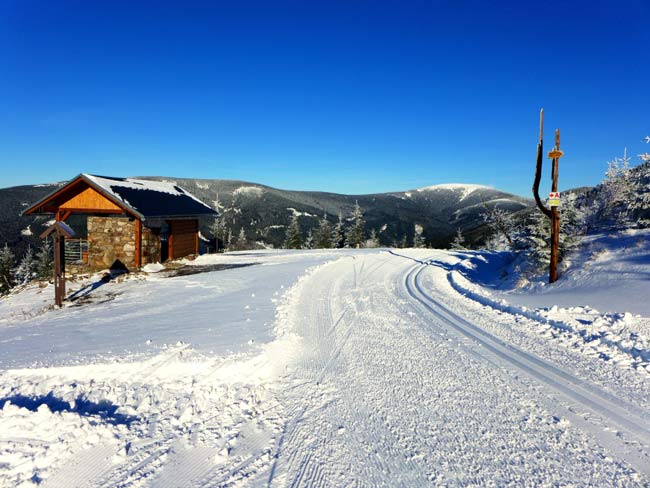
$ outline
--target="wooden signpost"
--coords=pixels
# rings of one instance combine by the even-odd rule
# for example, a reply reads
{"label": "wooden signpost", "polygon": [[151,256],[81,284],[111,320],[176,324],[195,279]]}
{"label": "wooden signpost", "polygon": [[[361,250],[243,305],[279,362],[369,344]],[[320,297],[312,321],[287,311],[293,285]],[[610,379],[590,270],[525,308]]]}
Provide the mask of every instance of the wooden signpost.
{"label": "wooden signpost", "polygon": [[556,128],[555,137],[555,147],[548,153],[548,157],[552,160],[552,189],[549,195],[549,203],[550,209],[545,206],[539,195],[539,185],[541,180],[541,176],[543,161],[543,130],[544,112],[541,108],[540,115],[540,125],[539,140],[537,150],[537,154],[535,178],[533,186],[533,193],[536,203],[539,208],[551,221],[551,254],[549,272],[549,283],[554,283],[558,278],[559,245],[560,217],[558,208],[560,204],[560,195],[558,191],[559,160],[564,154],[560,147],[560,130]]}
{"label": "wooden signpost", "polygon": [[65,238],[71,238],[75,236],[75,232],[66,224],[62,221],[57,221],[43,232],[40,237],[44,239],[54,233],[54,244],[53,248],[54,256],[54,274],[55,296],[55,305],[61,307],[65,298]]}

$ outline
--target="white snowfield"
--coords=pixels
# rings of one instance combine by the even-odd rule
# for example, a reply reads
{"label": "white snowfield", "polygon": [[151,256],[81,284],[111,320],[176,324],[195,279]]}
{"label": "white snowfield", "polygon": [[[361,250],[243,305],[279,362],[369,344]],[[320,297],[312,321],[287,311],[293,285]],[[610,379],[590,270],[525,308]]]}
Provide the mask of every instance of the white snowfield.
{"label": "white snowfield", "polygon": [[[51,309],[52,288],[31,287],[0,301],[0,486],[86,487],[359,486],[648,486],[650,482],[650,383],[648,317],[619,311],[630,337],[589,336],[586,314],[606,330],[611,313],[598,315],[590,302],[547,318],[543,309],[525,308],[480,285],[481,266],[487,266],[499,255],[473,252],[422,250],[261,251],[202,256],[188,266],[249,265],[170,278],[165,270],[101,284],[96,277],[68,287],[78,299],[60,310]],[[576,281],[573,290],[579,298],[588,298]]]}

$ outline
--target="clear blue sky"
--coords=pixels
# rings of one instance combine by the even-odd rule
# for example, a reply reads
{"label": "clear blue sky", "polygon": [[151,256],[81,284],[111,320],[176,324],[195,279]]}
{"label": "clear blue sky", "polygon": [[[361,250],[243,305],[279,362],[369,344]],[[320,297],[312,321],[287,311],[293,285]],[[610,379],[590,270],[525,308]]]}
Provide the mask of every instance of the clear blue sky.
{"label": "clear blue sky", "polygon": [[195,3],[0,0],[0,187],[70,179],[80,172],[119,176],[138,175],[241,179],[283,188],[363,193],[408,189],[445,182],[480,183],[528,196],[533,176],[539,107],[546,109],[548,151],[555,126],[562,129],[561,189],[600,182],[607,160],[621,153],[625,145],[633,155],[650,148],[640,141],[650,133],[650,4],[649,0],[504,2],[455,0],[424,2],[327,1]]}

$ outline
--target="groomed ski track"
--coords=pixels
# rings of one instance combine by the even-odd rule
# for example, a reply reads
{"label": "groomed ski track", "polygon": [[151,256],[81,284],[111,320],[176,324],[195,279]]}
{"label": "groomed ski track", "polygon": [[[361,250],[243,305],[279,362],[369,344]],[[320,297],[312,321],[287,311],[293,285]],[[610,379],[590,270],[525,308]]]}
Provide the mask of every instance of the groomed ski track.
{"label": "groomed ski track", "polygon": [[[451,279],[475,254],[428,250],[366,250],[295,251],[214,258],[257,260],[255,266],[168,279],[155,279],[120,288],[124,298],[82,309],[73,307],[26,321],[20,334],[52,333],[52,340],[63,340],[76,330],[65,327],[82,313],[89,332],[98,333],[105,322],[122,316],[125,329],[134,323],[157,341],[172,334],[164,314],[179,316],[178,341],[142,358],[117,356],[94,363],[83,360],[65,365],[49,364],[0,370],[0,387],[8,400],[0,411],[7,433],[0,441],[0,465],[10,474],[0,481],[17,479],[22,465],[52,460],[42,479],[28,477],[22,486],[127,488],[168,487],[495,486],[650,486],[650,375],[623,362],[606,361],[540,332],[549,326],[477,298],[479,287],[464,296]],[[166,303],[163,313],[141,311],[151,295],[177,296],[180,290],[198,290]],[[218,347],[230,334],[235,352],[213,351],[204,341],[211,338]],[[18,407],[34,397],[43,404],[35,411]],[[105,339],[94,346],[113,347],[114,340]],[[260,338],[261,345],[250,344],[249,335]],[[243,340],[250,345],[245,351],[235,347]],[[25,350],[31,342],[15,340]],[[53,408],[71,402],[62,412]],[[96,410],[84,412],[84,402]]]}
{"label": "groomed ski track", "polygon": [[[564,365],[556,365],[502,339],[448,308],[436,294],[447,300],[467,300],[445,284],[448,271],[443,252],[408,251],[404,254],[386,252],[343,258],[316,271],[303,282],[292,299],[294,304],[285,324],[303,339],[303,356],[288,376],[292,384],[282,402],[290,406],[288,420],[278,441],[267,485],[271,486],[378,486],[563,484],[589,485],[644,484],[649,478],[650,417],[648,411],[575,374]],[[483,310],[487,320],[511,327],[512,317],[496,310]],[[437,291],[424,281],[437,275]]]}

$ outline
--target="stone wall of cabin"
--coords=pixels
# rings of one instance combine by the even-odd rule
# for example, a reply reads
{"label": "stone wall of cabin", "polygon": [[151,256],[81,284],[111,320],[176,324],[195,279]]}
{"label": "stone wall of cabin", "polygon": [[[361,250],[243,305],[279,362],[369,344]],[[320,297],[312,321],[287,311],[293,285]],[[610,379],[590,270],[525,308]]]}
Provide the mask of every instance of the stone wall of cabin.
{"label": "stone wall of cabin", "polygon": [[88,261],[90,270],[97,270],[109,268],[118,260],[130,270],[135,269],[135,232],[136,220],[125,217],[105,217],[89,216],[87,225],[89,246]]}
{"label": "stone wall of cabin", "polygon": [[161,251],[160,228],[148,228],[143,225],[141,235],[142,257],[142,265],[159,262],[161,261]]}

